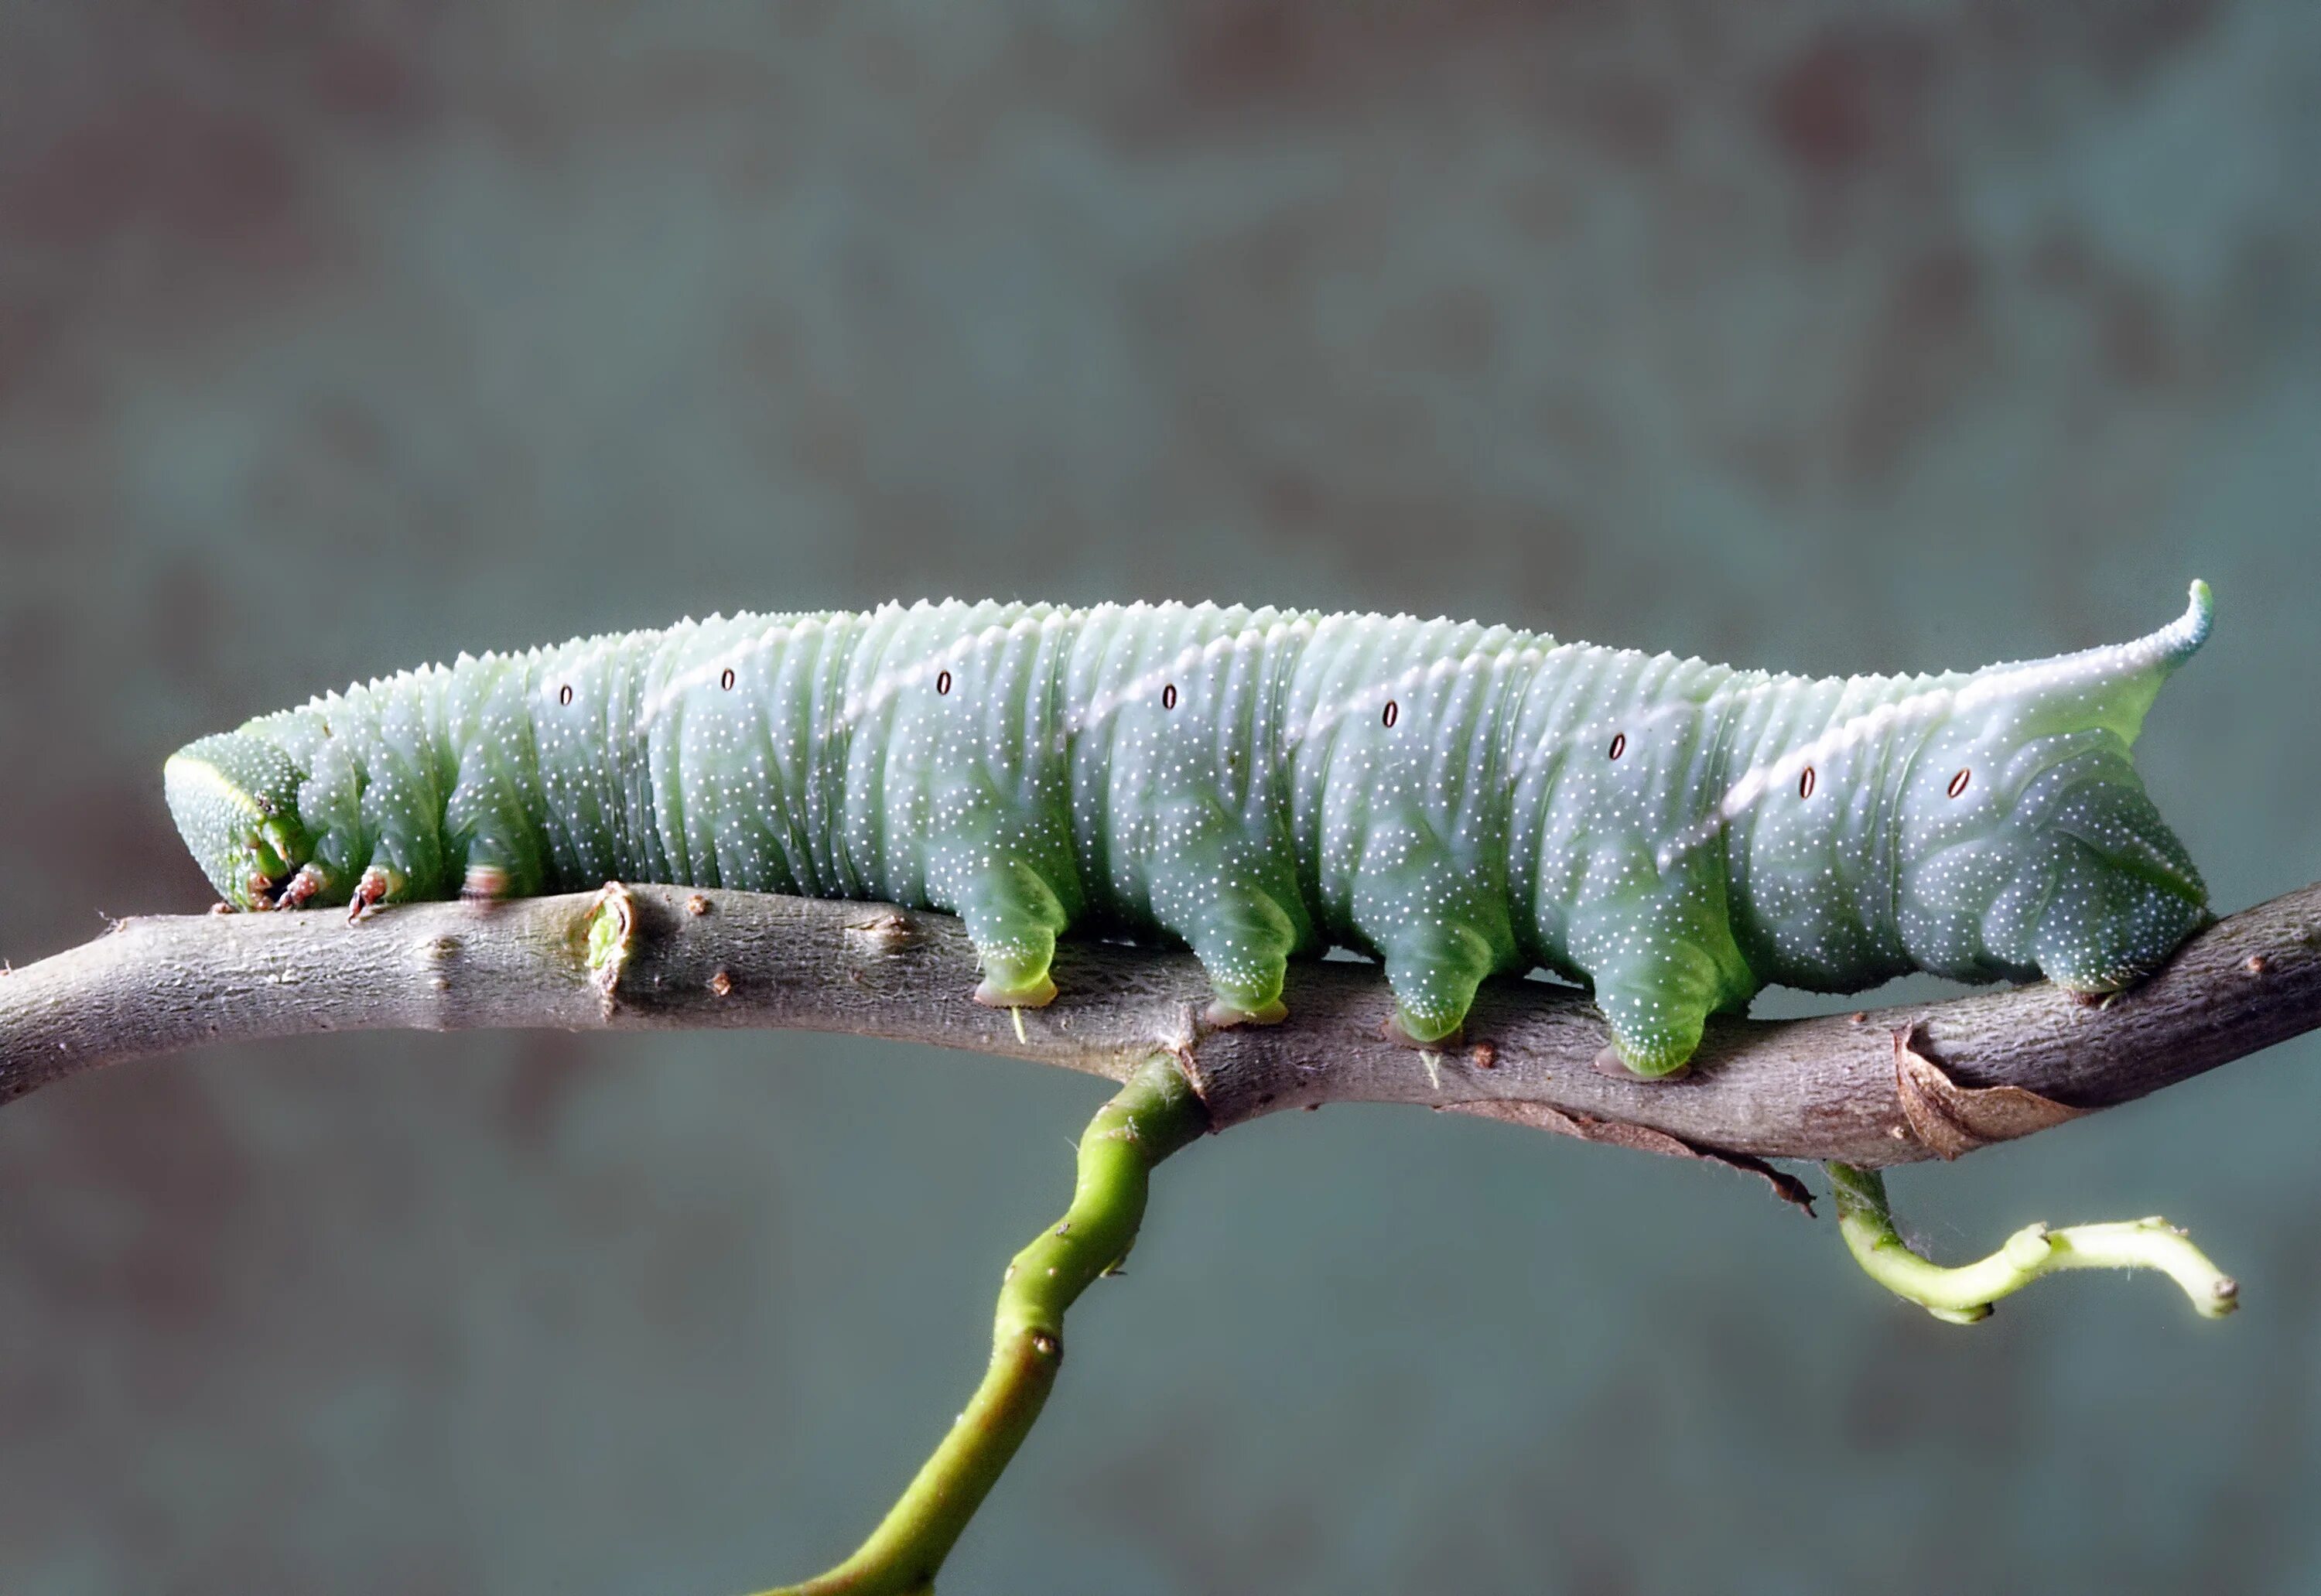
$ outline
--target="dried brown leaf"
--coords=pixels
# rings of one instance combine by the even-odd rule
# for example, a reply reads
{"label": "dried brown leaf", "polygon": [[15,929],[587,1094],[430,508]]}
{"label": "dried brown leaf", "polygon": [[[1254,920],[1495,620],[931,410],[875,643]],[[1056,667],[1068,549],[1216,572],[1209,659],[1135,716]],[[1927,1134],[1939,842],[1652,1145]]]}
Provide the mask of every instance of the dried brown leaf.
{"label": "dried brown leaf", "polygon": [[1930,1151],[1947,1162],[1991,1143],[2021,1137],[2079,1117],[2081,1111],[2014,1085],[1978,1088],[1961,1086],[1924,1052],[1918,1026],[1894,1032],[1897,1089],[1903,1113],[1916,1136]]}

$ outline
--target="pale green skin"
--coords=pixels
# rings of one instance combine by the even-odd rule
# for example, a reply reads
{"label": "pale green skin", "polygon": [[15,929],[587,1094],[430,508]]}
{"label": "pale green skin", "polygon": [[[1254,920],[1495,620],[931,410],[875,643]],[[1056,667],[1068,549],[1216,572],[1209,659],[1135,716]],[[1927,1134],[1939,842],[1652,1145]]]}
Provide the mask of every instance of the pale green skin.
{"label": "pale green skin", "polygon": [[2110,991],[2146,973],[2207,917],[2199,876],[2143,791],[2127,756],[2159,684],[2206,636],[2208,597],[2198,583],[2185,617],[2144,640],[2059,659],[1933,678],[1776,677],[1461,623],[1168,605],[1087,609],[954,603],[807,616],[739,616],[477,659],[375,681],[191,744],[168,763],[168,798],[187,843],[226,901],[241,908],[583,889],[616,878],[892,901],[960,914],[983,961],[982,1001],[1045,1003],[1056,935],[1088,921],[1182,938],[1211,974],[1221,1023],[1279,1017],[1287,960],[1336,943],[1382,957],[1405,1032],[1425,1043],[1457,1031],[1483,978],[1543,965],[1592,985],[1619,1058],[1641,1075],[1667,1074],[1692,1056],[1709,1013],[1742,1008],[1765,984],[1855,991],[1916,967],[1969,980],[2047,975],[2080,992]]}

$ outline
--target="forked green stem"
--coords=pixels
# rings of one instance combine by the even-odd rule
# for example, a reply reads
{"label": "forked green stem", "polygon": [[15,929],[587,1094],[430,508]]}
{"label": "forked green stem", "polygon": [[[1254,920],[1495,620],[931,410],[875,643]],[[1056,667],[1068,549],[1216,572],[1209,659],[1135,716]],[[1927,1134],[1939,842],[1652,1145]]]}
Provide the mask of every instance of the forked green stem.
{"label": "forked green stem", "polygon": [[1023,1441],[1051,1389],[1062,1354],[1063,1313],[1091,1281],[1117,1266],[1133,1245],[1144,1211],[1151,1168],[1207,1129],[1207,1115],[1174,1059],[1163,1053],[1143,1063],[1093,1119],[1079,1142],[1074,1197],[1064,1218],[1022,1250],[1006,1270],[998,1299],[992,1360],[971,1400],[879,1526],[853,1555],[822,1576],[763,1596],[924,1596],[942,1563]]}
{"label": "forked green stem", "polygon": [[2174,1278],[2201,1316],[2219,1318],[2237,1307],[2237,1287],[2180,1231],[2159,1218],[2052,1228],[2036,1223],[2013,1235],[1998,1251],[1978,1262],[1955,1268],[1936,1265],[1910,1249],[1894,1227],[1882,1176],[1875,1171],[1834,1162],[1825,1165],[1832,1180],[1841,1233],[1856,1261],[1879,1284],[1950,1323],[1972,1323],[1990,1315],[1994,1302],[2053,1271],[2083,1268],[2154,1268]]}

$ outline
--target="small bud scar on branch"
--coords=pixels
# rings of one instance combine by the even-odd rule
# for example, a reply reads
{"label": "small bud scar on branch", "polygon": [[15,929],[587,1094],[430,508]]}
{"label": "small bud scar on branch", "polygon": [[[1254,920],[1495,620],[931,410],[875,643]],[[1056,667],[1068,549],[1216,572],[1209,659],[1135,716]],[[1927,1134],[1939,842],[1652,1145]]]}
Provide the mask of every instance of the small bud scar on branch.
{"label": "small bud scar on branch", "polygon": [[1190,954],[1084,941],[1060,944],[1062,997],[1042,1010],[990,1009],[969,999],[978,965],[955,918],[882,905],[614,883],[596,894],[378,907],[355,924],[333,910],[132,918],[96,941],[14,971],[0,987],[0,1102],[96,1065],[223,1042],[348,1029],[788,1027],[858,1034],[1029,1059],[1123,1081],[1158,1051],[1179,1060],[1216,1129],[1276,1111],[1340,1101],[1404,1102],[1491,1117],[1662,1152],[1840,1161],[1866,1170],[1961,1152],[2138,1097],[2321,1025],[2321,885],[2307,887],[2211,925],[2145,983],[2097,1008],[2044,984],[1806,1020],[1716,1019],[1686,1078],[1657,1082],[1609,1077],[1592,1067],[1606,1032],[1584,995],[1539,980],[1487,981],[1456,1044],[1418,1050],[1391,1036],[1391,997],[1374,965],[1324,961],[1293,968],[1289,1019],[1269,1027],[1211,1024],[1207,978]]}

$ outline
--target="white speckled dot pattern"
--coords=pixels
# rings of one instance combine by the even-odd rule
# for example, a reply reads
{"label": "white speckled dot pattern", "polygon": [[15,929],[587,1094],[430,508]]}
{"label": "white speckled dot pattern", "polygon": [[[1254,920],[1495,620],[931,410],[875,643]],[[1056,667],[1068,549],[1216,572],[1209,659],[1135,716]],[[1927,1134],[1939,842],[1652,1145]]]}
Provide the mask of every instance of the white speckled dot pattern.
{"label": "white speckled dot pattern", "polygon": [[1591,983],[1627,1064],[1662,1074],[1690,1057],[1709,1013],[1742,1006],[1767,982],[1852,991],[1916,967],[1974,980],[2045,973],[2081,991],[2110,990],[2142,975],[2206,917],[2200,878],[2144,793],[2127,755],[2160,684],[2206,637],[2209,600],[2199,584],[2183,618],[2138,642],[1964,674],[1815,679],[1766,674],[1463,623],[1170,604],[1082,608],[951,601],[849,613],[734,616],[430,667],[334,694],[182,750],[166,773],[177,823],[219,890],[237,907],[581,889],[614,878],[889,900],[960,914],[984,962],[984,1001],[1044,1003],[1056,938],[1078,924],[1164,934],[1190,944],[1212,976],[1223,1020],[1278,1014],[1288,959],[1336,943],[1382,957],[1405,1030],[1423,1043],[1458,1030],[1483,979],[1543,964]]}

